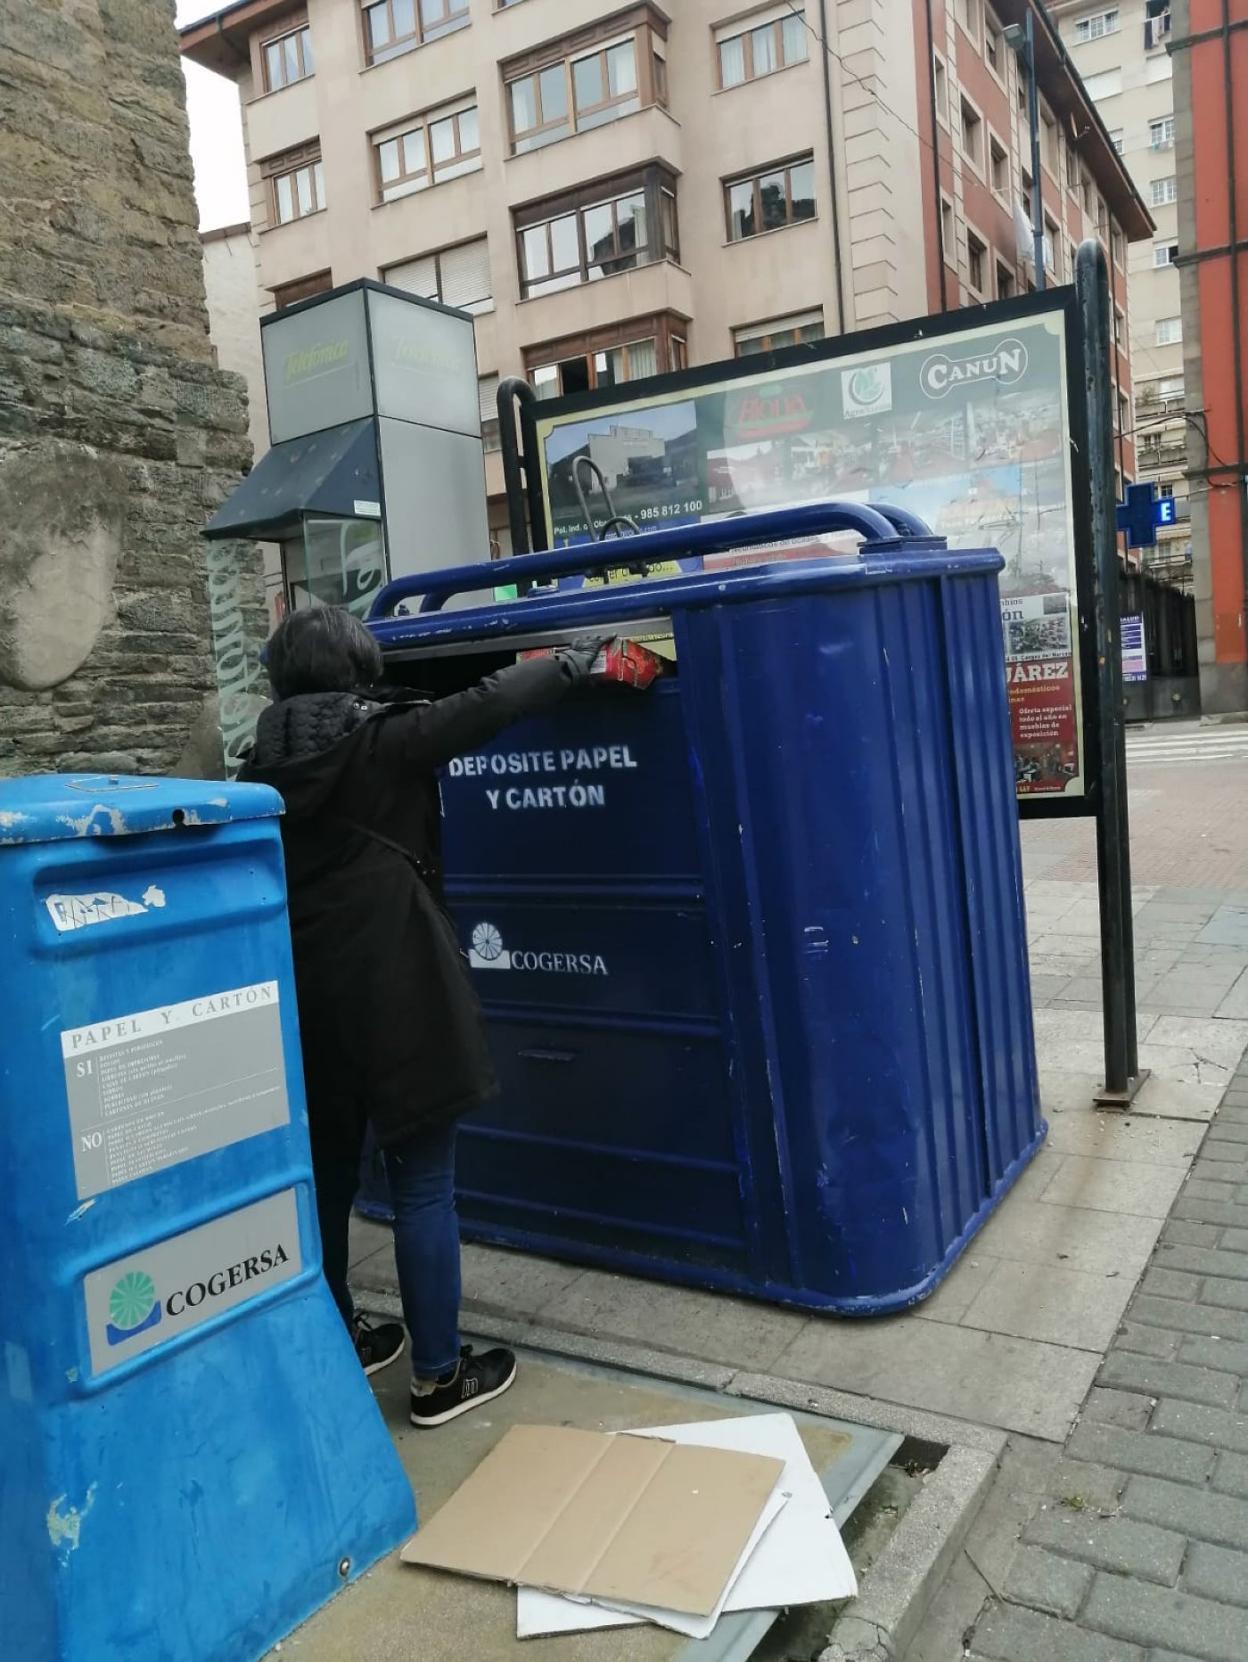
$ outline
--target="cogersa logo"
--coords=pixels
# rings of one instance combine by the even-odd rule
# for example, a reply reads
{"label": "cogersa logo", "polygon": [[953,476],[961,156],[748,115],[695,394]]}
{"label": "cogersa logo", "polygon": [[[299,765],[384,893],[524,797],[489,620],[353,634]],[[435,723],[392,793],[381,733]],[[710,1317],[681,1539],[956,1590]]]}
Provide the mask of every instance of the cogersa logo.
{"label": "cogersa logo", "polygon": [[118,1345],[159,1324],[163,1311],[152,1276],[142,1271],[131,1271],[120,1277],[112,1289],[108,1301],[108,1320],[106,1324],[106,1337],[110,1345]]}
{"label": "cogersa logo", "polygon": [[862,417],[891,411],[892,404],[891,367],[887,362],[841,371],[843,412],[846,418]]}
{"label": "cogersa logo", "polygon": [[497,970],[544,973],[607,976],[609,972],[602,956],[591,952],[507,949],[500,931],[493,923],[483,922],[475,926],[470,936],[469,961],[470,967],[477,970]]}
{"label": "cogersa logo", "polygon": [[920,386],[928,398],[940,399],[952,390],[983,381],[992,381],[998,386],[1011,386],[1022,380],[1028,369],[1028,354],[1025,345],[1019,339],[1011,338],[1001,342],[989,351],[957,358],[944,354],[937,354],[925,360],[920,371]]}

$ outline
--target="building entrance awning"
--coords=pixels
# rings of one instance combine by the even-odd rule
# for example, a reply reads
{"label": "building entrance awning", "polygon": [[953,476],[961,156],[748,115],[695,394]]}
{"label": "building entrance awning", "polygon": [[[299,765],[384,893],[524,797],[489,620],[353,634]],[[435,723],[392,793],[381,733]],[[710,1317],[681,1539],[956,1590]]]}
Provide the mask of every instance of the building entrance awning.
{"label": "building entrance awning", "polygon": [[207,523],[203,535],[209,539],[248,538],[277,541],[297,532],[305,515],[350,518],[379,518],[380,489],[375,423],[371,416],[274,445]]}

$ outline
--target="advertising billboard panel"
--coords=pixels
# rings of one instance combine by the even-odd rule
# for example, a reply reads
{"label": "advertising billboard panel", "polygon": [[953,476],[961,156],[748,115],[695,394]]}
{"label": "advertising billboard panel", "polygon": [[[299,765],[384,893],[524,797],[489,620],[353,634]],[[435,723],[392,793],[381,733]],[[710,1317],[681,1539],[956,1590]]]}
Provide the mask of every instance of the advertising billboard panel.
{"label": "advertising billboard panel", "polygon": [[[1078,803],[1088,795],[1090,776],[1085,734],[1087,665],[1081,661],[1079,529],[1076,516],[1077,434],[1071,432],[1070,291],[1052,291],[1040,298],[885,330],[777,354],[757,370],[744,360],[538,406],[535,415],[552,547],[599,535],[610,514],[629,516],[641,530],[690,525],[738,513],[833,497],[907,508],[955,547],[994,546],[1002,553],[1002,634],[1020,798]],[[586,494],[590,525],[577,486],[591,472],[580,459],[592,461],[611,499]],[[776,558],[777,550],[725,556],[725,564]],[[781,553],[809,555],[810,546]]]}

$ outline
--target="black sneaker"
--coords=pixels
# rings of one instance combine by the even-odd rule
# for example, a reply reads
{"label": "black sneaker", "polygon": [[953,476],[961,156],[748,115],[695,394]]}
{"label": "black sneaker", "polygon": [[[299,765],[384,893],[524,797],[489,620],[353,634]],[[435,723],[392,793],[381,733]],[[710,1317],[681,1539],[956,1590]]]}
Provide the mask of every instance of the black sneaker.
{"label": "black sneaker", "polygon": [[410,1417],[412,1425],[424,1428],[442,1425],[464,1413],[503,1394],[515,1380],[517,1367],[515,1355],[505,1348],[490,1349],[477,1357],[471,1346],[463,1346],[460,1363],[450,1374],[442,1377],[432,1392],[422,1395],[411,1394]]}
{"label": "black sneaker", "polygon": [[390,1365],[402,1355],[405,1343],[405,1330],[400,1323],[383,1323],[373,1327],[363,1316],[357,1315],[353,1327],[353,1337],[358,1359],[366,1375],[371,1375]]}

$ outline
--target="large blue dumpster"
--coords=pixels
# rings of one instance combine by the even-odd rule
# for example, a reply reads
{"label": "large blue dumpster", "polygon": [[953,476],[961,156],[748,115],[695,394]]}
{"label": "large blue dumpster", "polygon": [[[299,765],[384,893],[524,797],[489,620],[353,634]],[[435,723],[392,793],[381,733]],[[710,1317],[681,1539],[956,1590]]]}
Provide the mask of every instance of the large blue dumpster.
{"label": "large blue dumpster", "polygon": [[470,1237],[619,1269],[853,1315],[899,1310],[929,1294],[1018,1175],[1045,1135],[1039,1112],[995,550],[951,551],[912,522],[853,506],[826,504],[508,562],[509,579],[522,583],[677,557],[699,565],[708,551],[852,528],[868,538],[853,558],[807,558],[595,588],[535,590],[516,601],[441,614],[445,596],[497,580],[488,566],[400,581],[380,596],[373,623],[394,675],[441,696],[532,644],[584,636],[671,634],[676,672],[644,693],[597,687],[449,767],[443,786],[447,893],[488,1016],[502,1097],[464,1124],[459,1167],[461,1219]]}
{"label": "large blue dumpster", "polygon": [[40,1662],[251,1662],[415,1527],[411,1491],[320,1270],[275,792],[256,786],[78,775],[0,782],[0,919],[3,929],[4,1044],[0,1051],[0,1164],[6,1187],[0,1218],[0,1622],[5,1657]]}

